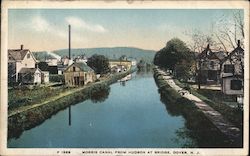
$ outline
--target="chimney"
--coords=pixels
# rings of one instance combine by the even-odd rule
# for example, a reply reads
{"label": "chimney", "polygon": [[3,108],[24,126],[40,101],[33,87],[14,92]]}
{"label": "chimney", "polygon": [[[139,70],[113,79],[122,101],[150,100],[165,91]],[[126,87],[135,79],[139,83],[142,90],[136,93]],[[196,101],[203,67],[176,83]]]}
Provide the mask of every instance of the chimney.
{"label": "chimney", "polygon": [[71,58],[71,26],[69,24],[69,61]]}
{"label": "chimney", "polygon": [[207,48],[208,50],[210,47],[208,43]]}
{"label": "chimney", "polygon": [[20,49],[23,50],[23,45],[22,46],[21,44]]}
{"label": "chimney", "polygon": [[240,40],[238,40],[237,46],[240,47]]}

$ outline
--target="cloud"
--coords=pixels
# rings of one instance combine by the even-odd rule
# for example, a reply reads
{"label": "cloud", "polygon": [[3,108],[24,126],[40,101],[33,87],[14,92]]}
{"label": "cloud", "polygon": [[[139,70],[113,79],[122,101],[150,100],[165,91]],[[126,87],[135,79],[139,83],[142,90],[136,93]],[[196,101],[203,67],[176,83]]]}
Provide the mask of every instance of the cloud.
{"label": "cloud", "polygon": [[50,25],[45,19],[40,16],[34,16],[36,17],[32,18],[31,23],[32,28],[37,31],[41,32],[48,31],[50,29]]}
{"label": "cloud", "polygon": [[66,22],[76,28],[83,29],[88,31],[102,33],[107,32],[107,31],[102,25],[89,23],[85,22],[83,19],[77,17],[69,16],[70,17],[66,17],[65,20]]}
{"label": "cloud", "polygon": [[[67,39],[68,37],[68,31],[67,26],[64,22],[65,26],[65,29],[58,27],[55,25],[51,23],[44,18],[40,16],[36,16],[32,18],[30,22],[32,24],[27,25],[27,27],[29,27],[34,31],[38,33],[46,33],[46,34],[55,36],[59,37],[63,39]],[[78,42],[82,42],[87,40],[81,36],[80,33],[74,32],[73,32],[70,34],[74,37],[74,41]]]}

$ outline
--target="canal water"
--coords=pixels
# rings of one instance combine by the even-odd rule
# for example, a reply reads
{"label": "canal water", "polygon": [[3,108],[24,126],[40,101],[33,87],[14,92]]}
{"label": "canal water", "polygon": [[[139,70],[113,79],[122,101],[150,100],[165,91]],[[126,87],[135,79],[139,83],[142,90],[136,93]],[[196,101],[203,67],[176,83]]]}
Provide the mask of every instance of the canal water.
{"label": "canal water", "polygon": [[104,96],[95,99],[94,98],[79,103],[59,112],[41,124],[29,130],[23,132],[19,138],[8,140],[8,147],[25,148],[82,148],[168,148],[181,147],[188,142],[193,142],[190,138],[180,138],[177,132],[185,127],[185,119],[181,116],[171,116],[166,109],[166,106],[161,102],[159,93],[152,74],[151,72],[148,73],[134,73],[131,80],[124,82],[118,82],[111,85],[109,89],[104,92],[106,93],[101,93],[97,96]]}

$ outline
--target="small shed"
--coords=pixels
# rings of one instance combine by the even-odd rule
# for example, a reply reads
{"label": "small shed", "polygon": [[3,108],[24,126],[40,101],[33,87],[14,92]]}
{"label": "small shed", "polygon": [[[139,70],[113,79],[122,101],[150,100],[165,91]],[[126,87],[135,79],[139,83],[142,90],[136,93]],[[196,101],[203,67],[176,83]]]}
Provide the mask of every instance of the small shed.
{"label": "small shed", "polygon": [[96,75],[93,69],[92,70],[89,66],[82,62],[74,62],[74,63],[67,67],[64,71],[65,80],[65,84],[69,86],[82,86],[88,83],[93,82],[96,80]]}
{"label": "small shed", "polygon": [[20,72],[18,74],[18,82],[22,83],[23,84],[41,84],[42,81],[41,76],[42,78],[42,73],[40,69],[38,68],[21,68]]}
{"label": "small shed", "polygon": [[231,95],[243,95],[243,76],[241,75],[231,75],[233,76],[228,76],[222,77],[222,91],[224,94]]}

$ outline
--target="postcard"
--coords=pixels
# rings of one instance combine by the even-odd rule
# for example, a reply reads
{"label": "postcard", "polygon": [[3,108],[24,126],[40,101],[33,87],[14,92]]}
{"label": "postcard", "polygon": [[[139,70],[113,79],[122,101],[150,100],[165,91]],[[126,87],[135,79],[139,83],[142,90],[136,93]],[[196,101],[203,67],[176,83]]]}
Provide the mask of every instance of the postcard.
{"label": "postcard", "polygon": [[192,155],[196,156],[211,155],[248,155],[249,135],[249,2],[245,1],[142,1],[3,1],[1,11],[1,82],[0,155],[7,155],[114,155],[118,156],[154,155],[158,156],[167,155]]}

